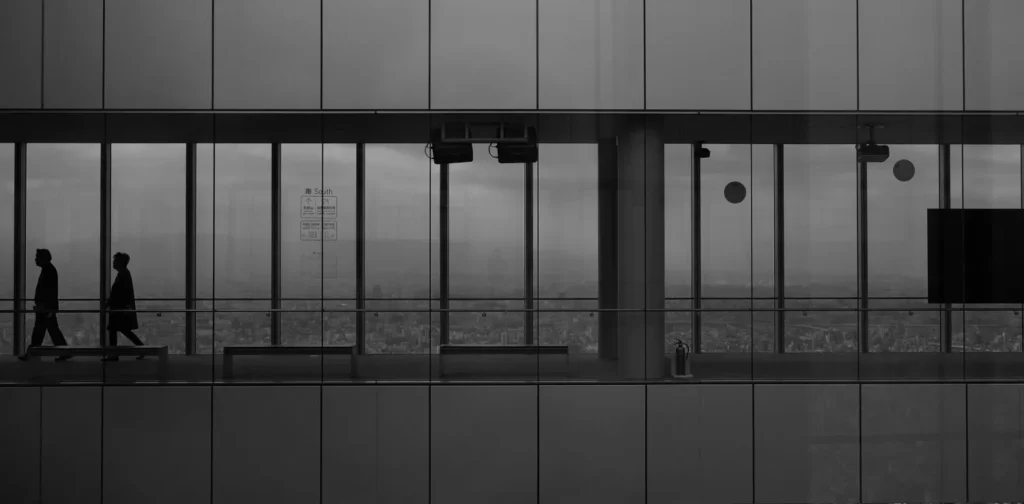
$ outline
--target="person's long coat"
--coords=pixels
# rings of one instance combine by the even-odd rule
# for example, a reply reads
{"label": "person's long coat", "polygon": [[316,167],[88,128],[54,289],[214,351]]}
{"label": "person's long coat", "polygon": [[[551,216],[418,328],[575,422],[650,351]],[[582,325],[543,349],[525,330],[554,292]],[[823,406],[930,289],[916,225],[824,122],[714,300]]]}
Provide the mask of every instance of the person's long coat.
{"label": "person's long coat", "polygon": [[[133,282],[130,272],[126,269],[117,274],[108,297],[107,306],[108,310],[135,310],[135,298]],[[133,330],[139,328],[137,314],[133,311],[119,312],[111,311],[108,315],[108,330],[121,331]]]}

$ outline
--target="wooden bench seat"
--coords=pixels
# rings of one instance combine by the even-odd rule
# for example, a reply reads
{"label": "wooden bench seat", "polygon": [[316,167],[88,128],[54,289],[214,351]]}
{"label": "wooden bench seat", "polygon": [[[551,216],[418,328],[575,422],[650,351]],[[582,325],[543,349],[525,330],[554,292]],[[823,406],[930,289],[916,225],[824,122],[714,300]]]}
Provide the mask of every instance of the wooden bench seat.
{"label": "wooden bench seat", "polygon": [[328,355],[349,355],[351,359],[350,373],[352,377],[357,376],[357,353],[354,345],[318,346],[286,346],[254,345],[246,345],[242,346],[227,346],[223,347],[224,361],[223,369],[225,379],[231,379],[233,375],[233,358],[237,356],[298,355],[306,355],[310,356],[317,355],[323,356]]}

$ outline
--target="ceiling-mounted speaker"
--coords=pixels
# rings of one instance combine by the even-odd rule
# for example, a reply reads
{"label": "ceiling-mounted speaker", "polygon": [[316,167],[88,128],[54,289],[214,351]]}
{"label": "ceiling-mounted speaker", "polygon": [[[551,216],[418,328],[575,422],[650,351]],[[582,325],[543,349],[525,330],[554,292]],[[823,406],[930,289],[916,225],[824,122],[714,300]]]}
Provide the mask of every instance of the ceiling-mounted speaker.
{"label": "ceiling-mounted speaker", "polygon": [[507,143],[503,142],[497,143],[497,154],[498,162],[504,164],[513,163],[517,164],[532,163],[536,163],[539,157],[539,153],[536,141],[536,131],[534,127],[528,127],[526,130],[526,142],[519,142]]}
{"label": "ceiling-mounted speaker", "polygon": [[438,165],[464,163],[473,162],[473,145],[470,143],[450,143],[442,142],[442,131],[439,129],[434,129],[431,135],[431,145],[432,161]]}

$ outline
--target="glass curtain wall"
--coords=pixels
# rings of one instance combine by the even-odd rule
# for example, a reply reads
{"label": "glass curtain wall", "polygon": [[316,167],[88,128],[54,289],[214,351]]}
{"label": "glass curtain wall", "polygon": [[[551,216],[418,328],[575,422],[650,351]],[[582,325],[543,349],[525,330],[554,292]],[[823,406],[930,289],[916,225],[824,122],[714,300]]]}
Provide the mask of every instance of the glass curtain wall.
{"label": "glass curtain wall", "polygon": [[[538,164],[498,164],[489,145],[474,145],[474,162],[449,165],[448,186],[443,189],[439,170],[416,144],[199,144],[196,148],[197,351],[216,354],[226,345],[359,345],[366,354],[436,354],[439,342],[478,345],[565,345],[573,362],[608,360],[600,352],[600,147],[593,142],[540,144]],[[928,303],[928,210],[940,207],[948,190],[950,209],[1022,209],[1020,145],[891,144],[889,160],[865,165],[865,193],[860,195],[854,144],[707,144],[712,156],[700,162],[699,187],[695,186],[691,144],[665,144],[665,354],[670,354],[677,339],[700,348],[700,354],[828,353],[943,353],[943,306]],[[130,254],[142,340],[185,354],[187,145],[117,143],[110,145],[110,253]],[[30,143],[26,148],[26,258],[33,258],[37,249],[48,249],[60,274],[60,329],[71,345],[97,346],[107,331],[99,326],[101,243],[102,167],[101,144]],[[1020,353],[1022,305],[950,306],[950,352]],[[273,341],[274,249],[271,221],[280,221],[280,327]],[[14,144],[0,144],[0,187],[14,195]],[[441,278],[440,194],[448,190],[448,279]],[[441,335],[440,286],[446,279],[450,286],[448,335]],[[0,337],[6,350],[13,346],[14,316],[0,312]],[[273,161],[280,148],[280,215],[274,216]],[[14,235],[14,204],[0,206],[0,232]],[[866,286],[867,322],[861,325],[857,310],[861,275]],[[693,293],[701,295],[700,339],[694,340]],[[23,296],[31,299],[38,271],[29,263]],[[693,195],[700,193],[700,236],[694,237]],[[12,275],[13,249],[0,251],[3,275]],[[13,308],[13,281],[4,281],[0,301]],[[865,234],[860,236],[858,197],[864,200]],[[863,271],[858,265],[860,243],[867,245]],[[700,286],[693,287],[694,264],[699,264]],[[834,362],[875,362],[864,356]],[[948,187],[943,185],[944,162],[950,169]],[[695,237],[700,239],[698,263],[693,257]]]}

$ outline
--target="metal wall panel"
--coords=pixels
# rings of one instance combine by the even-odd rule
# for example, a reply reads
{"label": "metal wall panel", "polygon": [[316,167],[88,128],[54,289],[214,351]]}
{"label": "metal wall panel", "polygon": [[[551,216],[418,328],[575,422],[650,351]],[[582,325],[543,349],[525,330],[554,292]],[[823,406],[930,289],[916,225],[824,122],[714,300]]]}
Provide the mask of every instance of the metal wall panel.
{"label": "metal wall panel", "polygon": [[536,0],[431,0],[431,107],[435,109],[536,109],[537,34]]}
{"label": "metal wall panel", "polygon": [[318,109],[320,105],[320,0],[215,0],[214,54],[215,70],[214,96],[215,107],[219,109]]}
{"label": "metal wall panel", "polygon": [[858,385],[755,385],[754,390],[754,502],[770,504],[775,503],[812,502],[858,502],[860,489],[859,470],[860,449],[858,419]]}
{"label": "metal wall panel", "polygon": [[748,385],[648,385],[647,407],[647,494],[649,503],[729,504],[739,502],[753,502],[753,449],[752,386]]}
{"label": "metal wall panel", "polygon": [[213,502],[226,504],[239,502],[264,503],[282,502],[320,504],[320,386],[285,387],[271,386],[241,386],[215,388],[213,404]]}
{"label": "metal wall panel", "polygon": [[644,89],[644,33],[643,0],[539,0],[539,97],[541,109],[643,109]]}
{"label": "metal wall panel", "polygon": [[962,4],[960,0],[859,0],[859,89],[861,110],[897,110],[946,111],[963,109],[963,71]]}
{"label": "metal wall panel", "polygon": [[45,0],[44,27],[44,81],[43,85],[44,107],[48,109],[98,109],[103,107],[103,0]]}
{"label": "metal wall panel", "polygon": [[41,389],[37,387],[0,387],[0,438],[0,472],[3,476],[4,485],[1,491],[4,504],[34,504],[39,502],[40,490]]}
{"label": "metal wall panel", "polygon": [[128,387],[106,387],[103,393],[103,500],[103,504],[137,504],[143,502],[155,504],[209,503],[211,492],[211,387],[132,386]]}
{"label": "metal wall panel", "polygon": [[112,109],[208,109],[212,107],[212,0],[105,0],[105,108]]}
{"label": "metal wall panel", "polygon": [[857,110],[857,53],[856,0],[753,0],[753,107],[758,110]]}
{"label": "metal wall panel", "polygon": [[646,84],[648,109],[722,110],[750,110],[750,0],[646,0]]}
{"label": "metal wall panel", "polygon": [[1024,17],[1024,2],[1017,0],[970,0],[965,2],[964,25],[966,108],[970,110],[1024,110],[1024,50],[1024,32],[1021,28]]}
{"label": "metal wall panel", "polygon": [[418,0],[323,0],[323,108],[328,109],[402,109],[415,110],[428,108],[429,94],[429,2]]}
{"label": "metal wall panel", "polygon": [[0,3],[0,70],[3,76],[0,80],[0,109],[28,109],[41,107],[42,57],[42,2],[38,0],[5,0]]}
{"label": "metal wall panel", "polygon": [[966,465],[968,492],[966,502],[1007,502],[1024,496],[1024,386],[1017,384],[968,384],[966,400],[970,402],[967,411],[967,450]]}
{"label": "metal wall panel", "polygon": [[323,391],[323,422],[324,426],[322,446],[323,502],[370,502],[384,504],[429,503],[429,448],[430,442],[428,388],[424,386],[324,386]]}
{"label": "metal wall panel", "polygon": [[432,501],[456,504],[473,504],[482,502],[517,503],[535,503],[537,499],[537,386],[447,386],[433,388],[431,399],[431,481]]}
{"label": "metal wall panel", "polygon": [[42,389],[42,412],[41,483],[43,504],[63,504],[67,503],[96,504],[101,503],[101,469],[102,399],[100,387],[85,386],[81,387],[47,387]]}
{"label": "metal wall panel", "polygon": [[539,391],[539,432],[540,504],[613,503],[642,502],[645,498],[645,390],[643,386],[623,385],[581,386],[569,385],[541,385]]}

